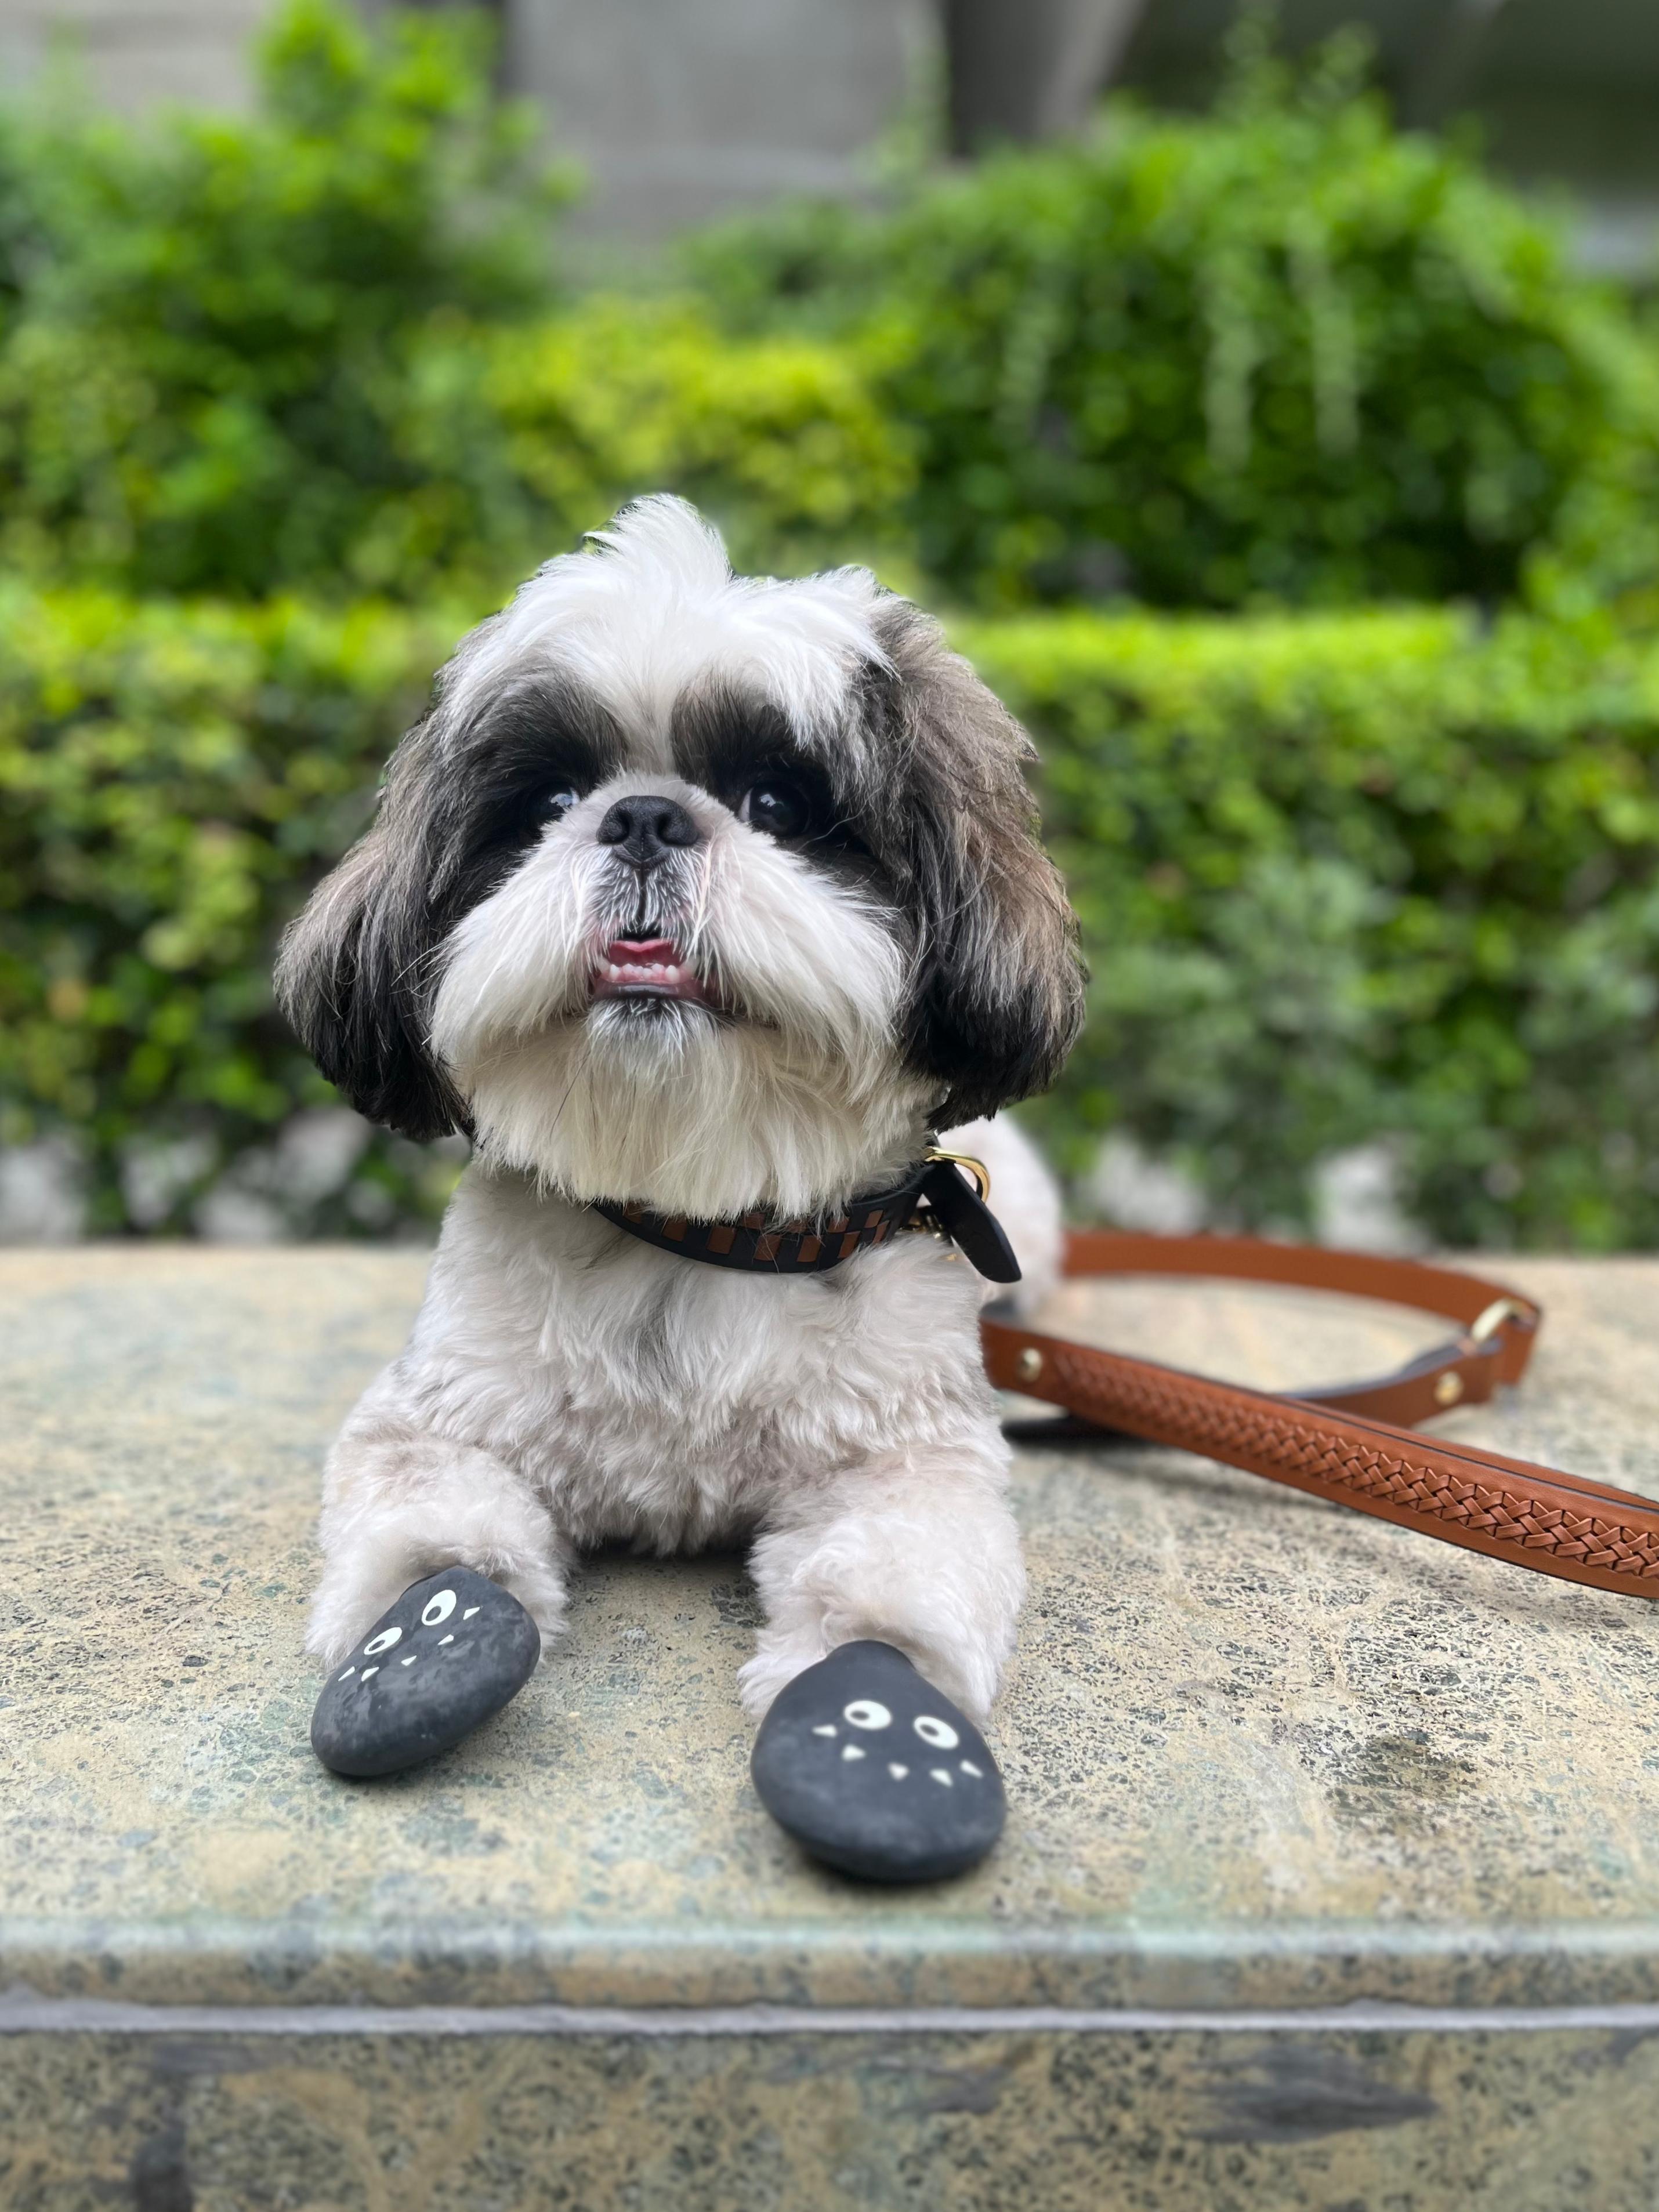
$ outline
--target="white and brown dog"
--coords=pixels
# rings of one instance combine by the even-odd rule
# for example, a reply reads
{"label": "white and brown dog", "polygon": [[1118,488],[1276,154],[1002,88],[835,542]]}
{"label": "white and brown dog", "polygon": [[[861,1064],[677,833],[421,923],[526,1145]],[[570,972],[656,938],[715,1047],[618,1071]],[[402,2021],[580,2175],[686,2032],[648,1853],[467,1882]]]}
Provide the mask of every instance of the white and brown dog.
{"label": "white and brown dog", "polygon": [[785,1276],[696,1263],[629,1233],[599,1203],[697,1221],[823,1219],[902,1180],[938,1131],[991,1162],[1031,1287],[1051,1273],[1060,1222],[1047,1177],[1013,1132],[981,1121],[1053,1080],[1079,1029],[1083,991],[1068,902],[1036,835],[1024,733],[927,617],[855,568],[792,582],[732,576],[719,536],[682,501],[654,497],[630,507],[584,551],[553,560],[464,642],[438,680],[433,709],[395,751],[374,825],[318,890],[283,947],[280,1000],[322,1069],[364,1114],[418,1139],[465,1129],[476,1150],[447,1217],[413,1338],[354,1410],[329,1461],[311,1648],[336,1668],[410,1583],[453,1565],[512,1592],[550,1639],[580,1553],[617,1540],[659,1553],[745,1540],[767,1622],[739,1680],[752,1714],[838,1647],[867,1641],[894,1648],[971,1716],[986,1715],[1010,1650],[1024,1583],[1003,1441],[977,1347],[982,1280],[939,1237],[899,1236],[826,1269]]}

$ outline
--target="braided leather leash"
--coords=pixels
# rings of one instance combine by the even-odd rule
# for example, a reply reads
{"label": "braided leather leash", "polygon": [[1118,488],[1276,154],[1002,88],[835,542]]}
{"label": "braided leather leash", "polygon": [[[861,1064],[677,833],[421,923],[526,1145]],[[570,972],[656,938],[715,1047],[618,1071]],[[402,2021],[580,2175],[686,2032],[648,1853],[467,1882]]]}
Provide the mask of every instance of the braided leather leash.
{"label": "braided leather leash", "polygon": [[1085,1230],[1069,1233],[1064,1267],[1068,1277],[1151,1273],[1255,1280],[1344,1292],[1426,1310],[1461,1324],[1458,1337],[1388,1376],[1299,1398],[1250,1390],[987,1318],[981,1324],[988,1372],[995,1385],[1063,1407],[1072,1418],[1012,1425],[1025,1437],[1085,1437],[1115,1431],[1191,1451],[1512,1564],[1623,1594],[1659,1598],[1659,1502],[1468,1445],[1447,1444],[1407,1425],[1462,1403],[1480,1402],[1522,1376],[1542,1316],[1535,1303],[1472,1274],[1418,1262],[1224,1237],[1164,1237]]}

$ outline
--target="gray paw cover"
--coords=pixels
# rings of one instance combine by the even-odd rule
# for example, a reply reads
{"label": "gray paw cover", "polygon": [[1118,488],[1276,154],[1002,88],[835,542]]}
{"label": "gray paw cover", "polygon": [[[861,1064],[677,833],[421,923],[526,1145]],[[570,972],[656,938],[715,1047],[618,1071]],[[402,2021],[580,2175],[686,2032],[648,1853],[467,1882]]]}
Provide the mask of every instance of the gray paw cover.
{"label": "gray paw cover", "polygon": [[389,1774],[432,1758],[449,1748],[506,1705],[529,1678],[540,1654],[539,1632],[528,1613],[508,1592],[471,1570],[452,1567],[410,1586],[333,1673],[316,1703],[310,1738],[319,1759],[336,1773],[361,1778]]}
{"label": "gray paw cover", "polygon": [[1001,1832],[1006,1809],[1002,1780],[982,1737],[962,1712],[924,1679],[902,1653],[882,1642],[863,1641],[845,1644],[788,1684],[767,1713],[753,1750],[750,1773],[767,1811],[813,1856],[846,1871],[883,1881],[920,1881],[960,1874],[985,1856]]}

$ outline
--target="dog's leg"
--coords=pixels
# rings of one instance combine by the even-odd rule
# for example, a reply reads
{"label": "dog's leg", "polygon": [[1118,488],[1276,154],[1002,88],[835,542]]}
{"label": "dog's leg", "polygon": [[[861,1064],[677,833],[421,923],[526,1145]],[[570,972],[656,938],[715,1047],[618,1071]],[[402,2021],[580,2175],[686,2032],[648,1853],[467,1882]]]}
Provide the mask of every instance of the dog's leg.
{"label": "dog's leg", "polygon": [[931,1879],[965,1870],[990,1850],[1003,1826],[1004,1795],[994,1760],[970,1717],[987,1714],[1010,1650],[1024,1582],[1017,1531],[1005,1494],[1006,1454],[999,1435],[989,1430],[953,1445],[935,1443],[847,1470],[796,1493],[755,1547],[750,1565],[769,1616],[756,1653],[739,1678],[745,1705],[765,1716],[751,1762],[757,1788],[769,1810],[817,1857],[864,1875],[896,1881]]}
{"label": "dog's leg", "polygon": [[1025,1583],[1018,1531],[1006,1494],[1007,1451],[999,1435],[990,1429],[955,1443],[933,1443],[842,1470],[786,1499],[754,1547],[750,1565],[768,1617],[754,1657],[740,1670],[740,1691],[747,1711],[758,1718],[793,1677],[843,1643],[870,1638],[894,1645],[978,1720],[987,1716],[1012,1644]]}
{"label": "dog's leg", "polygon": [[544,1645],[559,1629],[564,1611],[570,1553],[543,1503],[514,1469],[488,1451],[457,1444],[409,1421],[365,1405],[349,1421],[329,1459],[319,1533],[325,1562],[311,1613],[307,1648],[331,1667],[344,1657],[366,1630],[411,1583],[443,1566],[467,1566],[511,1592],[534,1620]]}
{"label": "dog's leg", "polygon": [[443,1438],[387,1403],[384,1381],[355,1412],[330,1459],[320,1528],[325,1565],[313,1609],[308,1645],[331,1668],[312,1719],[312,1744],[325,1765],[361,1778],[394,1772],[444,1752],[502,1708],[523,1686],[563,1613],[568,1552],[531,1487],[499,1456]]}

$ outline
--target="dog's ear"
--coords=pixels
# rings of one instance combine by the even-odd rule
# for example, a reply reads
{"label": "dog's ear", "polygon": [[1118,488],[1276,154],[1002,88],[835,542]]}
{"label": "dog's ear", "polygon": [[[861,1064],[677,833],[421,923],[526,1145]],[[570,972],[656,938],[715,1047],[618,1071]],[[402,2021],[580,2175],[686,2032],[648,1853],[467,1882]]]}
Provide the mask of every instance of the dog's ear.
{"label": "dog's ear", "polygon": [[1042,846],[1024,769],[1036,756],[1029,738],[963,658],[950,650],[934,621],[896,600],[879,625],[892,669],[871,681],[880,744],[896,749],[897,808],[883,857],[895,863],[916,927],[916,966],[906,1041],[908,1060],[941,1086],[935,1126],[947,1129],[1047,1088],[1057,1077],[1083,1023],[1085,974],[1077,951],[1077,927],[1061,880]]}
{"label": "dog's ear", "polygon": [[428,1042],[434,955],[445,926],[434,902],[434,829],[422,802],[429,784],[433,747],[429,726],[419,726],[394,753],[374,825],[322,883],[283,937],[275,974],[278,1004],[320,1069],[359,1112],[411,1138],[425,1140],[467,1127],[465,1108],[434,1060]]}

